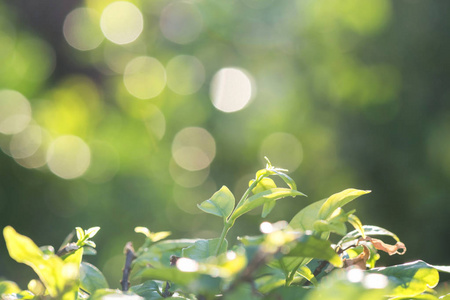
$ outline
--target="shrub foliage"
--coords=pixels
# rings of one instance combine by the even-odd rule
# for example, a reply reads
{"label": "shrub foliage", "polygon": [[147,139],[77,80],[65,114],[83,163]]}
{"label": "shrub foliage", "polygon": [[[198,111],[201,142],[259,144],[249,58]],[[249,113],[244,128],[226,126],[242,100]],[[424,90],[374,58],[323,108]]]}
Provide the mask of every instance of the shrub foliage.
{"label": "shrub foliage", "polygon": [[[239,237],[237,243],[228,243],[226,236],[239,217],[262,205],[262,217],[267,216],[276,205],[276,201],[286,197],[306,196],[297,190],[295,182],[286,174],[286,170],[273,167],[267,159],[267,166],[258,172],[237,204],[234,196],[225,185],[209,199],[199,204],[199,209],[220,218],[223,223],[223,229],[219,237],[214,239],[166,239],[171,232],[152,232],[146,227],[135,227],[136,232],[145,235],[145,241],[139,249],[135,250],[130,242],[125,247],[125,263],[120,290],[110,289],[107,281],[99,269],[82,260],[84,254],[95,254],[95,243],[91,240],[100,228],[96,227],[86,230],[76,227],[77,242],[71,242],[75,234],[70,234],[57,252],[52,246],[37,247],[31,239],[18,233],[10,225],[3,229],[3,233],[10,256],[19,263],[27,264],[35,271],[39,278],[30,281],[26,290],[21,290],[13,281],[0,281],[0,291],[2,299],[88,299],[92,300],[117,298],[150,300],[164,298],[193,299],[308,299],[335,299],[339,300],[358,299],[372,300],[381,299],[450,299],[450,294],[439,296],[433,289],[439,283],[439,272],[450,272],[450,266],[434,266],[422,261],[416,261],[388,267],[375,267],[380,255],[405,254],[406,247],[395,234],[381,227],[362,224],[354,210],[346,211],[342,207],[355,199],[370,192],[366,190],[347,189],[322,200],[310,204],[297,213],[290,222],[261,223],[261,235]],[[342,238],[334,245],[329,239],[331,232]],[[278,187],[272,177],[280,177],[286,187]],[[396,244],[384,242],[385,237],[392,238]],[[355,229],[347,233],[347,222]]]}

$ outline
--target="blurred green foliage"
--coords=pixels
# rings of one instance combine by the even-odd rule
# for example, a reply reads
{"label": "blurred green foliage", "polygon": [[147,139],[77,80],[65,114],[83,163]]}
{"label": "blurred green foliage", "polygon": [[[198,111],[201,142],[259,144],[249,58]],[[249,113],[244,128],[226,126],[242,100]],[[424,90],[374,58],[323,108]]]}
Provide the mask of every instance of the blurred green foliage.
{"label": "blurred green foliage", "polygon": [[[321,0],[145,1],[116,2],[104,0],[86,0],[82,3],[33,2],[21,0],[0,2],[0,147],[4,153],[0,154],[0,226],[10,225],[44,245],[65,237],[74,226],[102,226],[102,231],[96,238],[98,253],[92,260],[105,274],[110,282],[118,283],[124,259],[122,250],[135,226],[147,226],[153,231],[170,229],[175,237],[215,237],[221,228],[210,216],[202,214],[197,205],[212,195],[223,182],[236,194],[242,194],[252,176],[247,172],[261,167],[266,154],[275,165],[289,169],[299,188],[313,199],[319,199],[345,187],[370,188],[374,191],[357,209],[363,223],[380,224],[401,234],[409,249],[404,261],[420,258],[434,264],[450,264],[447,252],[450,173],[449,65],[447,30],[450,22],[445,13],[450,7],[446,1],[395,1]],[[27,282],[29,271],[16,266],[8,257],[3,239],[0,243],[0,275],[20,283]],[[306,203],[292,199],[279,204],[267,220],[290,219]],[[258,232],[257,216],[242,218],[241,225],[247,232]],[[241,233],[237,227],[230,232],[229,241]],[[221,106],[231,99],[237,106]]]}

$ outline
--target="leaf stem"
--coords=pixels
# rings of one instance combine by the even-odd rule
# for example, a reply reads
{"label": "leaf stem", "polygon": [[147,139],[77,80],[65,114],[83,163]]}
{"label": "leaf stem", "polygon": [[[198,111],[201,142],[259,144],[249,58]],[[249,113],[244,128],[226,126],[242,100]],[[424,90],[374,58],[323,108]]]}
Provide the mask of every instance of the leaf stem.
{"label": "leaf stem", "polygon": [[219,253],[224,240],[228,232],[233,225],[234,222],[230,223],[229,222],[225,222],[224,225],[221,235],[219,238],[219,242],[215,252],[215,256],[217,256]]}
{"label": "leaf stem", "polygon": [[260,181],[263,178],[257,178],[249,187],[243,195],[234,209],[232,214],[230,215],[229,219],[230,221],[233,217],[233,214],[235,210],[241,206],[246,198],[248,197],[250,193],[256,186]]}

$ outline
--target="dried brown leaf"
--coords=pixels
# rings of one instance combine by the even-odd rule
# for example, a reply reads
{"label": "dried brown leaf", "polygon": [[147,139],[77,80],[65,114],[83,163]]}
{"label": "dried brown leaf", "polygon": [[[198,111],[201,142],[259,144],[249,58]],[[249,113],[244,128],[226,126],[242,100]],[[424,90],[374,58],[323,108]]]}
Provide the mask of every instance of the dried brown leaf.
{"label": "dried brown leaf", "polygon": [[382,241],[381,240],[369,237],[364,238],[366,239],[361,239],[358,241],[367,241],[371,242],[376,249],[379,250],[383,251],[387,253],[392,256],[392,255],[397,254],[402,255],[407,251],[406,247],[403,242],[398,242],[394,245],[387,244]]}
{"label": "dried brown leaf", "polygon": [[357,257],[350,259],[345,259],[343,260],[344,264],[343,266],[344,268],[355,267],[364,270],[366,269],[366,263],[369,258],[370,254],[370,252],[367,246],[363,245],[363,252],[358,255]]}

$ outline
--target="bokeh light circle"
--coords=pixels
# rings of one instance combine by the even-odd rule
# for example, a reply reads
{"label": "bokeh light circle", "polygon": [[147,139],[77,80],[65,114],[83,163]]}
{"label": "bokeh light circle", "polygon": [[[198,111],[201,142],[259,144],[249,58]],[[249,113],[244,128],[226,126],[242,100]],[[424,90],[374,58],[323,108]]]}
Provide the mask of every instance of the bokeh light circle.
{"label": "bokeh light circle", "polygon": [[105,37],[112,42],[116,44],[127,44],[136,40],[143,31],[143,16],[138,7],[131,3],[126,1],[115,1],[107,6],[103,11],[100,20],[101,29]]}
{"label": "bokeh light circle", "polygon": [[73,10],[66,16],[63,27],[63,33],[65,38],[69,45],[78,50],[83,51],[92,50],[98,47],[104,39],[104,37],[98,25],[99,20],[99,16],[95,10],[87,8],[78,8]]}
{"label": "bokeh light circle", "polygon": [[54,140],[47,151],[47,163],[50,170],[56,175],[65,179],[73,179],[82,176],[87,170],[90,164],[91,158],[91,152],[89,146],[79,137],[71,135],[64,135],[66,136],[61,136]]}
{"label": "bokeh light circle", "polygon": [[[22,132],[17,135],[20,135],[25,132],[30,128],[33,128],[31,134],[35,134],[33,137],[34,141],[27,145],[28,149],[25,151],[32,151],[38,141],[40,141],[39,146],[34,153],[29,156],[21,158],[14,158],[17,163],[23,167],[30,169],[34,169],[42,167],[46,165],[47,161],[47,155],[48,149],[50,145],[53,141],[51,136],[49,132],[43,128],[37,125],[31,125]],[[16,146],[11,141],[10,147],[12,151]],[[16,137],[15,135],[12,140]],[[39,133],[37,132],[39,129]],[[32,132],[35,131],[35,133]]]}
{"label": "bokeh light circle", "polygon": [[162,64],[156,59],[152,57],[141,56],[136,58],[135,58],[128,63],[125,69],[123,77],[124,83],[129,93],[138,98],[143,99],[149,99],[158,96],[164,88],[166,84],[166,73]]}
{"label": "bokeh light circle", "polygon": [[218,109],[224,112],[233,112],[241,110],[248,104],[252,97],[252,90],[253,90],[251,78],[242,70],[234,68],[223,68],[216,73],[213,78],[211,84],[210,95],[214,106]]}
{"label": "bokeh light circle", "polygon": [[12,90],[0,90],[0,133],[6,134],[8,135],[12,134],[16,134],[20,132],[26,128],[31,120],[31,106],[28,100],[20,93],[16,91]]}
{"label": "bokeh light circle", "polygon": [[169,171],[172,178],[177,184],[185,188],[191,188],[196,187],[204,183],[208,177],[210,172],[209,167],[203,169],[198,171],[189,171],[185,169],[180,167],[174,160],[170,160]]}
{"label": "bokeh light circle", "polygon": [[182,44],[187,44],[195,40],[200,33],[203,27],[203,18],[201,13],[194,4],[186,1],[182,1],[169,4],[162,11],[160,19],[160,27],[163,34],[167,39],[175,43]]}
{"label": "bokeh light circle", "polygon": [[208,167],[214,158],[216,153],[216,146],[215,141],[211,134],[205,129],[197,127],[187,127],[178,132],[175,137],[172,144],[172,154],[173,158],[178,165],[183,168],[190,171],[197,171]]}
{"label": "bokeh light circle", "polygon": [[187,95],[192,94],[196,92],[200,89],[203,84],[205,80],[205,70],[203,65],[197,58],[193,56],[184,55],[180,55],[171,59],[167,65],[166,69],[167,73],[167,84],[170,89],[176,93],[182,95]]}
{"label": "bokeh light circle", "polygon": [[273,165],[279,167],[288,169],[291,172],[295,171],[299,166],[303,159],[303,150],[302,146],[300,142],[296,137],[291,134],[282,132],[278,132],[270,135],[264,139],[261,145],[260,150],[260,156],[262,160],[265,155],[269,158]]}
{"label": "bokeh light circle", "polygon": [[12,157],[17,159],[24,158],[28,157],[32,155],[37,151],[40,146],[42,142],[42,131],[40,126],[36,125],[29,126],[19,133],[14,135],[11,139],[10,144],[10,152]]}

